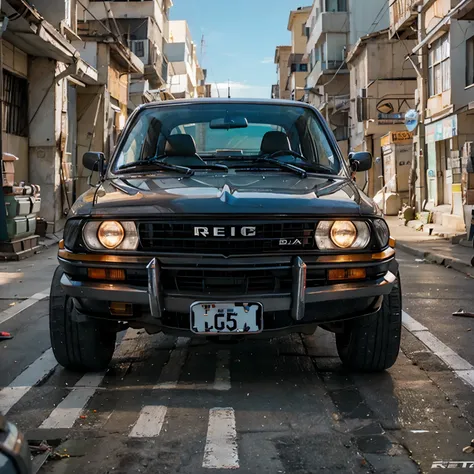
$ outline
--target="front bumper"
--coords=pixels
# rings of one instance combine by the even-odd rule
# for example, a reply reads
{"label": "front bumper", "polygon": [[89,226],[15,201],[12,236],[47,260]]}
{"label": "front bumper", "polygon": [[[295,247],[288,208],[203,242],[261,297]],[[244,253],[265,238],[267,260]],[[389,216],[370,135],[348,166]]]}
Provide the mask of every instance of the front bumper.
{"label": "front bumper", "polygon": [[[240,294],[227,294],[220,292],[206,295],[162,290],[162,269],[170,264],[169,258],[151,258],[147,266],[147,287],[135,285],[131,282],[125,283],[110,283],[90,281],[81,281],[74,278],[74,268],[92,265],[87,260],[70,262],[60,256],[60,262],[65,270],[61,283],[66,294],[79,300],[95,301],[104,303],[115,302],[131,303],[149,309],[149,321],[163,326],[163,314],[168,313],[189,314],[190,306],[197,301],[217,302],[221,301],[242,302],[256,301],[263,305],[265,313],[287,312],[294,323],[323,323],[336,321],[375,312],[380,305],[380,297],[389,294],[392,290],[398,274],[398,264],[395,259],[393,250],[389,248],[390,252],[381,255],[382,260],[374,262],[369,259],[360,262],[346,261],[342,257],[329,262],[325,257],[319,259],[314,257],[304,260],[300,257],[287,258],[287,267],[292,277],[291,289],[285,292]],[[308,288],[306,277],[308,268],[344,268],[350,266],[378,268],[377,278],[356,282],[329,284]],[[223,268],[232,271],[232,264],[228,262],[220,262]],[[261,261],[267,264],[261,268],[269,268],[276,263],[266,259]],[[106,263],[108,267],[120,266],[120,261]],[[362,303],[357,306],[355,299]],[[353,302],[347,306],[346,302]]]}

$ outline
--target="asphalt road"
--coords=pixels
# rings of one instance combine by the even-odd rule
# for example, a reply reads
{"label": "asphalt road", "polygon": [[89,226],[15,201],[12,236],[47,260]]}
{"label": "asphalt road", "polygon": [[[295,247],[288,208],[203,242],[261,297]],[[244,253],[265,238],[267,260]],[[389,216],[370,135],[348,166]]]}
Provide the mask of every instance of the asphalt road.
{"label": "asphalt road", "polygon": [[[105,374],[73,374],[57,366],[51,355],[47,322],[48,300],[40,299],[3,323],[0,310],[0,330],[9,330],[16,336],[13,340],[0,343],[0,409],[33,440],[45,440],[67,457],[46,463],[39,473],[223,473],[228,471],[307,474],[321,472],[364,473],[403,473],[430,472],[449,467],[453,473],[474,470],[474,454],[464,454],[463,449],[474,437],[474,319],[454,318],[451,313],[459,309],[474,311],[474,281],[450,269],[417,261],[415,257],[399,252],[404,297],[405,323],[401,352],[397,364],[385,373],[373,375],[349,374],[343,370],[337,357],[333,336],[320,329],[311,337],[296,336],[265,342],[249,342],[231,346],[160,335],[149,336],[141,331],[129,330],[123,334],[110,367]],[[53,266],[47,253],[37,264],[42,268],[41,281],[29,295],[41,292],[51,278]],[[13,282],[18,280],[11,268],[0,268]],[[12,295],[0,293],[5,308]]]}

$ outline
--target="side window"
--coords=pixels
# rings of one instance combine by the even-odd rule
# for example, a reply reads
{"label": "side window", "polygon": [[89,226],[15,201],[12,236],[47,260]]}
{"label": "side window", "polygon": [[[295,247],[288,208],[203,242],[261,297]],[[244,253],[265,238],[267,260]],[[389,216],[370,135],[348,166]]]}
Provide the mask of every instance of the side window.
{"label": "side window", "polygon": [[310,120],[309,123],[310,133],[312,142],[317,152],[318,159],[318,163],[325,166],[332,168],[334,167],[335,161],[334,153],[331,147],[328,139],[321,125],[318,120]]}

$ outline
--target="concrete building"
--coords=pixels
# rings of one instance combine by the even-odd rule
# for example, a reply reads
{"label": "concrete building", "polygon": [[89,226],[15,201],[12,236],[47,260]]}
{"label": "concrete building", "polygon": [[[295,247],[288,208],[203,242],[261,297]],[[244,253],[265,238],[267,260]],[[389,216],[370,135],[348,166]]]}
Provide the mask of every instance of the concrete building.
{"label": "concrete building", "polygon": [[15,164],[15,181],[41,185],[42,205],[40,215],[50,223],[50,230],[60,230],[66,213],[72,204],[76,191],[76,176],[79,157],[77,150],[78,129],[77,124],[79,92],[97,83],[99,75],[97,69],[83,59],[70,41],[77,37],[74,2],[62,0],[43,2],[48,8],[42,14],[23,0],[2,0],[1,13],[16,20],[8,22],[2,41],[3,101],[3,151],[17,156],[19,160]]}
{"label": "concrete building", "polygon": [[291,100],[300,100],[304,99],[305,93],[305,87],[306,77],[308,73],[308,63],[304,56],[306,49],[307,37],[306,24],[311,10],[311,6],[299,8],[290,12],[287,29],[291,32],[291,52],[289,56],[287,65],[288,69],[287,78],[285,88],[289,93]]}
{"label": "concrete building", "polygon": [[[108,158],[115,147],[116,141],[120,132],[124,126],[129,112],[129,84],[131,75],[137,75],[143,77],[145,68],[143,63],[128,47],[125,40],[119,36],[103,22],[92,18],[88,10],[80,12],[78,26],[78,32],[80,39],[73,42],[77,49],[98,72],[97,86],[84,88],[78,96],[78,139],[77,154],[82,157],[85,152],[90,150],[104,152]],[[81,160],[77,168],[77,196],[88,188],[87,180],[90,174],[88,170],[83,169]]]}
{"label": "concrete building", "polygon": [[288,62],[291,54],[292,48],[291,46],[277,46],[275,51],[274,62],[276,64],[277,80],[277,84],[272,86],[272,98],[289,100],[291,97],[291,93],[287,85],[289,85],[288,76]]}
{"label": "concrete building", "polygon": [[[384,161],[383,139],[391,132],[407,132],[404,120],[406,111],[414,108],[417,79],[414,67],[406,58],[408,49],[415,46],[415,40],[402,42],[389,39],[388,28],[360,38],[347,56],[346,60],[350,73],[350,148],[355,151],[370,151],[375,159],[375,164],[369,174],[367,192],[372,196],[392,179],[394,175],[392,164],[389,158]],[[404,156],[396,166],[397,181],[394,187],[404,200],[408,200],[408,178],[411,161]],[[394,135],[406,141],[410,142],[410,133]],[[379,177],[384,176],[383,184]]]}
{"label": "concrete building", "polygon": [[81,9],[80,20],[87,23],[92,33],[103,36],[108,33],[128,47],[144,64],[144,74],[132,74],[129,95],[129,109],[132,110],[142,103],[154,100],[166,99],[165,91],[168,79],[168,63],[165,53],[166,44],[169,33],[169,11],[172,6],[172,0],[116,1],[84,0],[80,2],[86,7]]}
{"label": "concrete building", "polygon": [[365,0],[362,7],[360,0],[314,0],[306,25],[307,40],[305,48],[305,58],[309,63],[305,86],[306,92],[306,101],[318,107],[325,116],[333,131],[342,149],[347,152],[349,144],[349,100],[350,96],[349,73],[345,60],[348,52],[357,42],[360,37],[385,28],[389,26],[388,10],[384,8],[387,0]]}
{"label": "concrete building", "polygon": [[390,5],[391,19],[391,36],[398,38],[407,38],[416,37],[417,43],[410,56],[417,62],[418,78],[418,89],[416,106],[420,116],[420,123],[415,138],[414,153],[417,163],[417,208],[421,209],[426,199],[425,209],[433,211],[434,223],[443,226],[447,229],[462,230],[465,224],[461,184],[462,172],[461,153],[466,142],[474,141],[474,121],[471,112],[474,96],[474,25],[471,21],[469,2],[465,0],[438,0],[429,2],[396,0]]}
{"label": "concrete building", "polygon": [[[202,89],[203,71],[198,62],[197,49],[195,44],[192,39],[188,24],[184,19],[177,21],[170,21],[169,26],[169,35],[166,47],[166,55],[170,64],[168,83],[168,87],[171,94],[176,98],[197,98],[204,92]],[[198,92],[198,87],[202,88]]]}

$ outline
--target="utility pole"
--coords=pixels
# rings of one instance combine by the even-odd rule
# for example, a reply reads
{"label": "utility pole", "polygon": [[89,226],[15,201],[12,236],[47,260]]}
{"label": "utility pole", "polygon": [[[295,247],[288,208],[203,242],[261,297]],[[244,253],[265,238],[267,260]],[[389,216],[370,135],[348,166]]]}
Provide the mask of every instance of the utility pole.
{"label": "utility pole", "polygon": [[231,90],[230,83],[230,79],[228,79],[228,99],[232,98],[231,97]]}
{"label": "utility pole", "polygon": [[205,39],[204,34],[202,34],[200,45],[200,63],[201,67],[203,67],[204,61],[204,57]]}
{"label": "utility pole", "polygon": [[1,12],[2,1],[0,0],[0,20],[1,24],[0,31],[0,182],[0,241],[6,241],[8,238],[6,220],[6,209],[3,188],[3,39],[2,39],[5,28],[5,21],[8,21]]}
{"label": "utility pole", "polygon": [[[419,103],[419,114],[420,118],[417,133],[417,148],[415,153],[417,181],[415,192],[415,210],[418,204],[420,211],[426,196],[426,174],[425,170],[426,150],[426,144],[425,125],[427,92],[428,50],[426,46],[420,49],[418,54],[419,62],[418,64],[422,72],[418,77]],[[423,6],[418,6],[418,45],[422,42],[426,35],[426,28],[424,18]]]}

